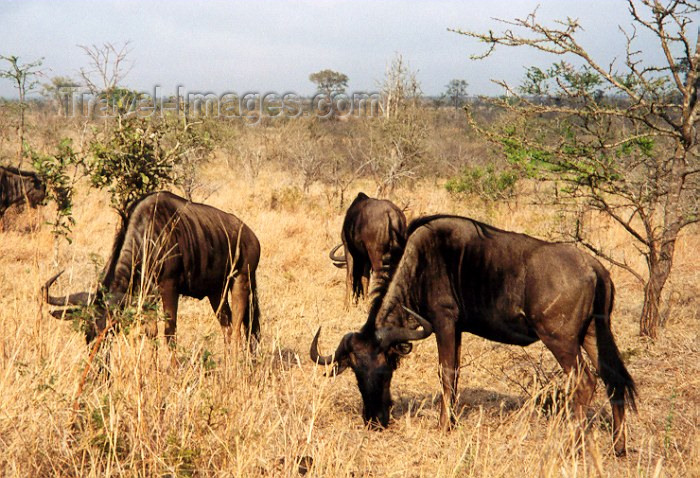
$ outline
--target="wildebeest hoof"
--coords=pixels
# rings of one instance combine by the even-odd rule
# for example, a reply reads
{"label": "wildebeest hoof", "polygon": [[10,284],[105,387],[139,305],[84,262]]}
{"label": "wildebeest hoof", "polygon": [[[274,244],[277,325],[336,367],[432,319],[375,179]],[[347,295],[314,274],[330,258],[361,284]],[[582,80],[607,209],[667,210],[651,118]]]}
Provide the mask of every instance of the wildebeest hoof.
{"label": "wildebeest hoof", "polygon": [[[294,463],[297,467],[298,473],[303,476],[307,474],[311,468],[313,464],[313,458],[307,455],[294,457]],[[281,457],[277,459],[277,466],[282,467],[286,462],[285,457]]]}

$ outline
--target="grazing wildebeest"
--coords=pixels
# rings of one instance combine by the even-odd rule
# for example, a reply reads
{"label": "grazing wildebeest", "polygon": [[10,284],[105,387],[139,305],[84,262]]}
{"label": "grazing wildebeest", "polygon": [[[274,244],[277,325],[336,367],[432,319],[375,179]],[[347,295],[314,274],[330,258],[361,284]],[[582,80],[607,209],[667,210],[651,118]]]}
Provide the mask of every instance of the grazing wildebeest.
{"label": "grazing wildebeest", "polygon": [[[394,268],[405,245],[406,231],[406,218],[402,211],[390,201],[371,198],[360,192],[347,210],[341,232],[341,243],[331,250],[329,256],[337,267],[347,267],[345,307],[350,305],[351,295],[354,300],[362,296],[367,296],[371,271],[375,275],[382,267],[382,260],[388,260]],[[344,257],[335,254],[342,246],[345,251]]]}
{"label": "grazing wildebeest", "polygon": [[584,409],[594,396],[595,379],[583,360],[581,348],[585,350],[606,386],[613,410],[613,429],[615,452],[625,454],[624,408],[625,402],[634,407],[635,385],[623,363],[611,332],[610,317],[613,305],[614,288],[608,272],[596,259],[567,244],[546,242],[521,234],[501,230],[467,218],[452,216],[433,216],[415,220],[409,227],[406,247],[392,278],[377,277],[368,318],[361,331],[345,335],[333,355],[320,357],[318,350],[319,329],[311,344],[311,359],[321,364],[334,364],[337,373],[349,366],[354,370],[363,401],[363,417],[366,422],[387,426],[391,402],[390,383],[400,355],[410,351],[410,341],[425,339],[434,331],[438,347],[440,375],[443,391],[439,424],[443,430],[451,426],[458,379],[462,332],[469,332],[493,341],[524,346],[541,339],[566,372],[575,374],[574,410],[578,419],[583,421]]}
{"label": "grazing wildebeest", "polygon": [[[179,295],[184,295],[198,299],[207,298],[218,317],[223,330],[226,344],[230,343],[233,330],[239,331],[242,323],[251,348],[259,338],[259,314],[256,289],[256,270],[260,255],[260,244],[253,231],[235,216],[207,205],[190,202],[169,192],[159,192],[145,196],[132,207],[114,242],[112,254],[95,293],[83,292],[62,297],[49,296],[48,290],[60,273],[50,279],[43,287],[44,298],[50,305],[63,306],[68,305],[79,306],[94,302],[101,312],[85,333],[88,343],[106,328],[108,311],[111,307],[123,305],[127,298],[145,282],[157,286],[167,318],[164,335],[172,346],[175,336]],[[156,323],[150,323],[146,330],[149,337],[157,334]],[[59,309],[51,312],[56,317],[66,316]],[[230,292],[233,309],[233,318],[228,297]]]}
{"label": "grazing wildebeest", "polygon": [[33,209],[43,201],[46,195],[46,190],[45,186],[36,173],[5,166],[0,166],[0,219],[4,215],[5,211],[10,207],[14,205],[23,204],[26,200]]}

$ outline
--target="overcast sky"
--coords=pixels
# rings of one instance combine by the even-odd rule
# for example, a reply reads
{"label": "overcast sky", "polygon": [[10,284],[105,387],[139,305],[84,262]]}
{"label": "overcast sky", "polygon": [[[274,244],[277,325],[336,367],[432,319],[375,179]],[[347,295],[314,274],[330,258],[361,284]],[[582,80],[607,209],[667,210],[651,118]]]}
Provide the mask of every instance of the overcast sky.
{"label": "overcast sky", "polygon": [[[391,59],[399,52],[415,71],[427,95],[441,94],[451,79],[466,79],[470,94],[500,94],[500,90],[489,79],[505,79],[516,84],[523,78],[526,65],[548,66],[553,60],[523,49],[500,49],[493,57],[483,61],[471,61],[469,55],[482,51],[482,46],[467,37],[450,32],[448,28],[481,31],[503,29],[492,19],[524,17],[539,4],[538,16],[545,20],[578,18],[585,29],[580,39],[593,55],[607,62],[624,56],[624,39],[617,25],[630,26],[626,0],[491,0],[451,1],[251,1],[223,2],[163,1],[141,2],[16,1],[0,0],[0,55],[18,55],[23,62],[43,58],[47,76],[70,76],[77,79],[79,69],[88,63],[78,45],[131,42],[133,68],[123,83],[130,88],[150,91],[159,84],[165,94],[174,94],[176,85],[182,85],[185,91],[244,92],[295,92],[306,96],[315,90],[308,78],[310,73],[327,68],[345,73],[350,78],[348,91],[375,91]],[[659,49],[648,39],[642,39],[639,48],[652,59]],[[0,96],[16,96],[9,80],[0,80]]]}

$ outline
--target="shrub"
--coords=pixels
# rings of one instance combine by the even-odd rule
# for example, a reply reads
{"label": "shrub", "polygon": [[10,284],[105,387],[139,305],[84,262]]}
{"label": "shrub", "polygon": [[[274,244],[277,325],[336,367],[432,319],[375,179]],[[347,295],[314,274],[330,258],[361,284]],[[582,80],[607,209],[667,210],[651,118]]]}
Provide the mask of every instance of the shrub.
{"label": "shrub", "polygon": [[446,190],[450,193],[456,195],[464,194],[469,195],[473,194],[477,195],[483,199],[490,200],[506,199],[512,197],[515,193],[515,186],[519,177],[517,173],[509,170],[501,171],[495,171],[492,165],[490,165],[485,168],[477,167],[465,168],[459,177],[448,180],[445,185]]}
{"label": "shrub", "polygon": [[93,187],[109,189],[112,205],[124,220],[131,204],[146,194],[162,189],[168,185],[180,184],[188,200],[199,185],[196,176],[196,166],[208,160],[212,151],[211,143],[206,133],[202,134],[187,124],[181,127],[177,122],[158,121],[130,116],[125,118],[119,117],[114,128],[102,138],[93,140],[90,146],[91,158],[87,165]]}
{"label": "shrub", "polygon": [[32,164],[41,180],[46,186],[46,199],[55,202],[57,208],[54,220],[49,222],[52,227],[52,231],[55,237],[63,236],[70,244],[70,234],[75,221],[72,215],[73,201],[73,189],[75,178],[69,176],[69,168],[82,164],[82,157],[74,151],[71,139],[64,138],[59,143],[54,154],[44,154],[25,146],[25,154],[31,158]]}

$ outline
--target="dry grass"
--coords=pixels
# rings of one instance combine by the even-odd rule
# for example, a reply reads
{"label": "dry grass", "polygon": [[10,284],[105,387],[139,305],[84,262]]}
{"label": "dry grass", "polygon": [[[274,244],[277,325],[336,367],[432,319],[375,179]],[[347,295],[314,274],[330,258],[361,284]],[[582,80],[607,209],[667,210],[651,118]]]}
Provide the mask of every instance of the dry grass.
{"label": "dry grass", "polygon": [[[397,371],[393,383],[394,421],[389,429],[379,433],[362,428],[360,397],[351,372],[331,379],[308,360],[308,346],[317,326],[323,324],[322,350],[331,351],[345,332],[358,329],[365,319],[365,305],[343,312],[344,272],[331,266],[326,253],[337,241],[343,214],[328,204],[326,190],[316,184],[305,196],[299,192],[300,179],[266,166],[253,185],[218,158],[203,173],[215,192],[206,202],[240,216],[259,236],[263,253],[259,271],[263,345],[258,359],[224,364],[223,339],[207,303],[182,299],[178,335],[180,367],[170,369],[164,347],[158,352],[142,334],[118,335],[112,342],[111,380],[90,376],[76,416],[71,408],[87,354],[83,337],[69,326],[41,313],[38,293],[41,283],[60,267],[67,268],[62,288],[74,290],[93,286],[99,266],[93,258],[108,259],[116,219],[103,195],[82,189],[77,202],[74,244],[61,246],[55,265],[52,239],[46,226],[33,233],[24,230],[41,221],[41,212],[14,220],[0,238],[0,466],[6,476],[297,476],[313,462],[306,476],[426,476],[700,476],[700,359],[698,303],[700,238],[690,230],[678,245],[675,274],[671,280],[671,317],[657,342],[644,341],[637,334],[637,319],[641,304],[641,289],[623,272],[613,270],[618,292],[613,324],[617,340],[639,389],[639,413],[629,416],[629,456],[617,460],[612,452],[609,405],[599,385],[584,454],[571,451],[572,426],[564,409],[549,410],[541,404],[552,389],[546,380],[564,384],[551,355],[539,343],[526,349],[495,344],[472,336],[464,336],[458,427],[446,435],[435,429],[439,412],[436,347],[433,338],[418,345]],[[409,205],[409,217],[436,211],[464,214],[507,228],[549,238],[558,221],[556,211],[520,204],[514,207],[455,201],[433,183],[427,182],[396,192],[395,202]],[[623,235],[610,229],[603,240],[642,261]],[[365,187],[372,191],[370,184],[356,184],[352,194]]]}

